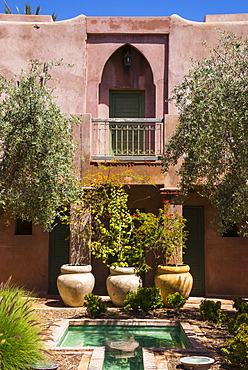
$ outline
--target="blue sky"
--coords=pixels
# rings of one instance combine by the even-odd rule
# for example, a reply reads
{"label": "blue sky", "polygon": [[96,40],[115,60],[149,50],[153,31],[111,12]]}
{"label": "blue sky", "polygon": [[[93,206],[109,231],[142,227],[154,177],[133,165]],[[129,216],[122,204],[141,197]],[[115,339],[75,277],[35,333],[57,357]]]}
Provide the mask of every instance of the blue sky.
{"label": "blue sky", "polygon": [[[19,6],[20,12],[23,12],[24,3],[30,4],[34,10],[38,4],[41,6],[41,14],[51,14],[55,11],[58,16],[57,20],[63,20],[72,18],[82,14],[89,16],[169,16],[173,14],[177,14],[182,17],[189,20],[203,22],[205,14],[225,14],[248,13],[248,0],[169,0],[110,0],[106,1],[102,0],[69,0],[65,1],[57,0],[7,0],[7,3],[15,14],[15,6]],[[3,0],[0,12],[4,10]]]}

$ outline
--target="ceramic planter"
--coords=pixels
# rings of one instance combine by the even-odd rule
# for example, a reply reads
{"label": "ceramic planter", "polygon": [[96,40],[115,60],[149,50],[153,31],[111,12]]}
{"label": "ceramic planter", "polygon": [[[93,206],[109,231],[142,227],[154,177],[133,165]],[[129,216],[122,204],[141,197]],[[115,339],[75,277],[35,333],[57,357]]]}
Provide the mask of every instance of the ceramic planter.
{"label": "ceramic planter", "polygon": [[91,265],[78,266],[68,265],[63,265],[61,268],[61,273],[57,279],[57,285],[59,293],[63,301],[66,306],[77,307],[82,307],[84,303],[84,298],[85,294],[91,293],[93,290],[95,282],[95,278],[91,272],[92,268]]}
{"label": "ceramic planter", "polygon": [[124,306],[124,301],[126,298],[126,294],[128,290],[133,292],[137,292],[138,288],[142,286],[142,282],[141,278],[137,275],[134,267],[110,267],[110,274],[107,279],[106,284],[107,290],[112,302],[116,306]]}
{"label": "ceramic planter", "polygon": [[178,292],[185,298],[189,297],[193,284],[193,278],[189,271],[190,271],[190,267],[187,265],[171,266],[167,266],[159,265],[158,268],[157,273],[155,276],[155,286],[160,289],[164,304],[167,307],[172,307],[168,303],[166,299],[168,295],[173,293]]}

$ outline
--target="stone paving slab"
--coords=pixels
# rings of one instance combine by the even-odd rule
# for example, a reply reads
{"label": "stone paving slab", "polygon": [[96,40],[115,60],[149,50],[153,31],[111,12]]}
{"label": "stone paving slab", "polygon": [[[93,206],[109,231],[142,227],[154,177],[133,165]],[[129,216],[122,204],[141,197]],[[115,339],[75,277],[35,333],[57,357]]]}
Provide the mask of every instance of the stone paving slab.
{"label": "stone paving slab", "polygon": [[[143,349],[144,367],[145,370],[168,370],[175,369],[180,363],[180,357],[184,356],[204,354],[204,350],[203,346],[206,339],[203,333],[197,325],[190,325],[195,335],[188,333],[192,338],[195,345],[195,350],[179,350]],[[91,349],[91,351],[83,351],[81,360],[77,370],[100,370],[102,367],[104,356],[104,348],[100,347],[99,348]],[[52,309],[60,311],[63,310],[71,312],[76,315],[81,313],[86,309],[82,307],[78,308],[65,307],[58,296],[51,297],[47,296],[43,298],[34,299],[34,307],[43,310]],[[190,297],[185,304],[184,309],[198,308],[203,299],[218,301],[221,301],[223,310],[233,310],[233,301],[229,299],[209,298],[197,297]],[[108,296],[103,296],[102,299],[108,306],[108,310],[115,311],[116,309],[112,304]],[[183,328],[188,332],[187,331],[187,327]],[[125,319],[128,321],[132,319]],[[198,347],[199,342],[200,346]]]}
{"label": "stone paving slab", "polygon": [[[66,308],[58,295],[53,296],[45,295],[44,296],[37,298],[39,299],[34,298],[30,298],[34,301],[35,308],[47,308],[52,309],[50,308],[59,309],[69,309],[67,308]],[[199,297],[189,297],[184,307],[184,308],[199,307],[200,304],[202,300],[208,300],[221,301],[223,310],[224,309],[233,310],[232,306],[234,302],[230,299],[216,298],[217,297],[213,298],[207,297],[209,298]],[[101,300],[108,305],[110,310],[115,308],[111,303],[109,296],[99,296],[103,299]],[[70,307],[70,309],[71,309],[79,310],[83,308],[74,308]]]}

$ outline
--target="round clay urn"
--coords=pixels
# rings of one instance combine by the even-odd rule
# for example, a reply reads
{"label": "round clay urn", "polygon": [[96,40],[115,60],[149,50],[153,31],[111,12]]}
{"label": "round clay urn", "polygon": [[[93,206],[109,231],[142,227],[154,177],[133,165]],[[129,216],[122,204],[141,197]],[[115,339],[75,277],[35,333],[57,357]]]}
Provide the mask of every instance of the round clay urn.
{"label": "round clay urn", "polygon": [[110,274],[107,278],[106,284],[108,295],[110,296],[112,303],[116,306],[124,306],[124,300],[126,299],[126,295],[127,291],[137,292],[138,288],[142,286],[142,281],[140,277],[136,273],[136,269],[133,267],[118,267],[110,266]]}
{"label": "round clay urn", "polygon": [[169,294],[173,294],[179,292],[184,298],[188,298],[192,289],[193,283],[193,278],[189,271],[190,271],[190,267],[188,265],[170,266],[163,265],[159,265],[157,270],[157,274],[155,276],[155,286],[159,288],[162,296],[164,305],[167,307],[172,307],[168,303],[166,299]]}
{"label": "round clay urn", "polygon": [[69,265],[62,265],[61,268],[61,273],[57,279],[57,285],[59,293],[63,301],[66,306],[77,307],[82,307],[84,303],[84,298],[85,294],[91,293],[93,290],[95,282],[95,278],[91,272],[92,268],[91,265],[83,265],[79,266]]}

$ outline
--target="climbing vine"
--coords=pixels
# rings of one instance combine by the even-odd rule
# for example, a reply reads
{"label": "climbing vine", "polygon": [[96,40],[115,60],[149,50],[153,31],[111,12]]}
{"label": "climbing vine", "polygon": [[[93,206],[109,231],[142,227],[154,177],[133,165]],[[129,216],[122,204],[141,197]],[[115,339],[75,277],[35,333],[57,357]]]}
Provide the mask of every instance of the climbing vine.
{"label": "climbing vine", "polygon": [[126,184],[131,180],[140,183],[148,180],[143,176],[133,175],[131,171],[126,171],[113,175],[109,175],[109,168],[101,167],[99,173],[92,175],[87,175],[83,178],[82,191],[80,198],[74,207],[74,215],[68,215],[66,221],[75,227],[72,237],[72,254],[71,263],[76,264],[89,263],[91,253],[97,258],[101,258],[106,265],[131,266],[135,267],[140,271],[145,271],[149,269],[146,263],[146,252],[143,245],[138,245],[134,243],[133,235],[135,228],[134,220],[128,208],[128,195],[125,188]]}

